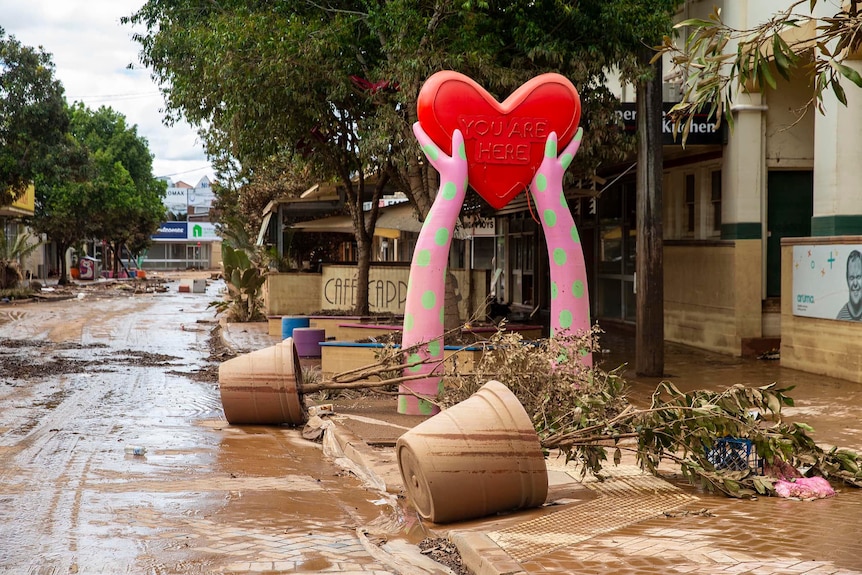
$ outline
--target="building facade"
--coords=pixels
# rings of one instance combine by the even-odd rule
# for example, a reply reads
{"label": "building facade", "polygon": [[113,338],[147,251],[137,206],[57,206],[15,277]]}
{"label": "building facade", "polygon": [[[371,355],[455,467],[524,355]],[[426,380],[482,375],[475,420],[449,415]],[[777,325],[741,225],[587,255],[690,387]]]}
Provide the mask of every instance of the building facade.
{"label": "building facade", "polygon": [[217,235],[215,225],[209,220],[214,198],[211,181],[205,175],[193,186],[181,181],[169,183],[164,203],[170,220],[161,223],[157,232],[152,237],[153,244],[138,264],[144,269],[217,269],[221,261],[221,238]]}
{"label": "building facade", "polygon": [[[738,90],[732,105],[734,129],[725,131],[699,126],[684,147],[666,136],[664,147],[663,205],[664,327],[666,340],[733,355],[750,355],[779,350],[782,365],[862,382],[862,324],[840,316],[842,307],[857,291],[862,299],[862,272],[850,274],[851,252],[862,252],[862,120],[862,90],[846,81],[847,106],[842,105],[831,91],[823,92],[823,114],[811,108],[813,78],[802,66],[785,81],[772,66],[777,88]],[[593,320],[634,325],[636,314],[635,280],[637,228],[634,157],[631,162],[600,173],[600,184],[591,192],[566,193],[580,233],[588,271]],[[521,320],[546,316],[550,303],[546,250],[539,226],[522,197],[496,214],[492,257],[474,257],[474,265],[491,265],[498,284],[497,292]],[[751,2],[689,0],[680,11],[679,18],[707,18],[717,4],[726,23],[738,29],[751,28],[790,4],[783,0]],[[632,88],[620,87],[623,120],[633,122]],[[665,65],[665,109],[674,103],[673,71]],[[843,63],[862,74],[862,59],[852,56]],[[800,59],[817,57],[810,45],[799,51]],[[793,35],[814,35],[815,29],[792,30]],[[821,1],[818,10],[835,9]]]}

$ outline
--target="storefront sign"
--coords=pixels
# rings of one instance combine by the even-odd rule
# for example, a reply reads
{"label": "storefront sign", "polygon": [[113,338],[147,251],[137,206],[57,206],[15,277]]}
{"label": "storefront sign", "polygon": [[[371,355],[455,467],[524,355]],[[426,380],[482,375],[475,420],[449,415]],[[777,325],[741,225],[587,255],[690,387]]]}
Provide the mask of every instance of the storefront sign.
{"label": "storefront sign", "polygon": [[156,234],[150,237],[155,241],[218,241],[215,225],[209,222],[165,222],[161,223]]}
{"label": "storefront sign", "polygon": [[801,245],[793,246],[792,276],[793,280],[792,297],[793,314],[798,316],[853,321],[862,321],[862,245]]}
{"label": "storefront sign", "polygon": [[[715,118],[708,118],[708,107],[702,111],[695,114],[686,141],[686,145],[721,145],[726,143],[725,122],[720,127],[716,128],[715,123]],[[682,145],[681,133],[674,139],[672,120],[666,115],[676,103],[666,101],[663,105],[662,132],[662,145]],[[634,135],[637,131],[637,112],[635,103],[622,103],[617,115],[622,120],[626,134]]]}
{"label": "storefront sign", "polygon": [[164,241],[177,240],[186,240],[188,235],[187,228],[187,222],[163,222],[160,225],[156,233],[150,237],[154,240],[160,240]]}

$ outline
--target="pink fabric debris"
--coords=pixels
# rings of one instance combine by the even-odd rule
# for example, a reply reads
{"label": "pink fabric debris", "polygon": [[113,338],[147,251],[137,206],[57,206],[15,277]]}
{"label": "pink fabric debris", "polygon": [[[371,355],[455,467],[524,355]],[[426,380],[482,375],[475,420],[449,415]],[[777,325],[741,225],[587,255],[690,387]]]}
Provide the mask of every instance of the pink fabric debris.
{"label": "pink fabric debris", "polygon": [[827,480],[821,477],[813,477],[807,478],[798,478],[793,481],[779,480],[774,485],[776,492],[779,496],[787,498],[812,499],[816,499],[828,497],[835,495],[835,492]]}

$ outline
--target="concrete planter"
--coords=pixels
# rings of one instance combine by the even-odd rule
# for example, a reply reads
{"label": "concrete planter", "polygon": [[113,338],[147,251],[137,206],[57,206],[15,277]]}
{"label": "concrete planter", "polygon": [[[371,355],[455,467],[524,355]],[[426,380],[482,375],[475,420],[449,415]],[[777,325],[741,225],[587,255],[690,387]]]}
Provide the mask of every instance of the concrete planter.
{"label": "concrete planter", "polygon": [[[331,375],[348,371],[374,364],[377,360],[375,354],[385,346],[380,343],[361,343],[345,341],[327,341],[320,343],[321,355],[321,370],[324,375]],[[444,355],[447,365],[454,365],[459,371],[472,371],[477,362],[482,358],[483,348],[479,347],[472,347],[465,349],[455,346],[444,346]]]}

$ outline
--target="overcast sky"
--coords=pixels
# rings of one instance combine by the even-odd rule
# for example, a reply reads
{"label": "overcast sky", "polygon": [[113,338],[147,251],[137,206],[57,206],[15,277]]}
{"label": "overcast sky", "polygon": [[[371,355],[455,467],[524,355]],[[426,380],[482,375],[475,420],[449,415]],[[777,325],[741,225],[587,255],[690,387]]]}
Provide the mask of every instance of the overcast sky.
{"label": "overcast sky", "polygon": [[[52,55],[56,76],[64,85],[67,102],[81,101],[94,110],[105,105],[123,114],[130,125],[137,125],[138,134],[146,139],[154,156],[153,167],[155,177],[167,176],[175,182],[181,180],[194,186],[204,174],[212,180],[214,175],[195,130],[184,123],[167,128],[163,123],[164,100],[150,77],[149,70],[141,67],[138,58],[139,45],[131,40],[133,28],[120,24],[120,17],[130,15],[144,4],[144,0],[0,0],[0,25],[8,35],[15,36],[22,44],[33,47],[41,46]],[[135,70],[126,69],[129,63],[135,63]]]}

